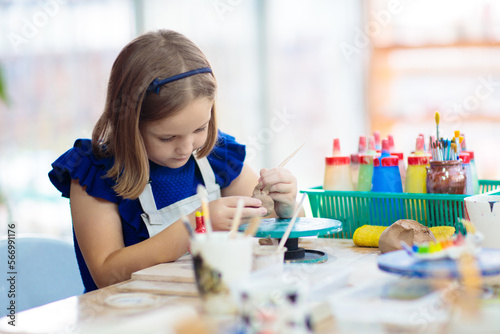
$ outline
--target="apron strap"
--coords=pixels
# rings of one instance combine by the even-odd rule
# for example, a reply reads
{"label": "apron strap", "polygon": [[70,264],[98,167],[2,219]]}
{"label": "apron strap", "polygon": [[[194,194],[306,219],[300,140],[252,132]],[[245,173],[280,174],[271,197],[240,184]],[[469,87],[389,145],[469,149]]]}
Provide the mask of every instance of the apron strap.
{"label": "apron strap", "polygon": [[[196,159],[196,163],[197,161],[208,194],[208,202],[212,201],[221,197],[220,186],[216,182],[215,174],[209,163],[208,159],[205,157],[200,159]],[[201,201],[200,204],[201,207]]]}
{"label": "apron strap", "polygon": [[[144,213],[148,214],[152,214],[157,211],[157,209],[152,190],[151,185],[148,181],[145,188],[139,197],[140,203],[143,209]],[[159,224],[156,222],[151,222],[151,224]]]}

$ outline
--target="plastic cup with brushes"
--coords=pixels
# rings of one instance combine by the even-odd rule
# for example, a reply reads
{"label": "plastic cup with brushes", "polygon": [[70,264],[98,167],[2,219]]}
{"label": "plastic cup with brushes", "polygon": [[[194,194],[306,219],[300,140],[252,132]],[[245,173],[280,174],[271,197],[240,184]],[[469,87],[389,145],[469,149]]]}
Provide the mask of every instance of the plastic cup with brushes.
{"label": "plastic cup with brushes", "polygon": [[[198,186],[198,192],[202,205],[206,230],[206,233],[193,233],[191,238],[190,249],[193,259],[193,264],[197,288],[203,300],[206,312],[213,314],[231,314],[237,311],[236,304],[231,294],[231,286],[241,279],[249,275],[252,269],[252,254],[253,240],[252,236],[245,233],[232,233],[232,231],[213,231],[211,222],[206,190],[203,186]],[[238,220],[235,224],[239,225]]]}

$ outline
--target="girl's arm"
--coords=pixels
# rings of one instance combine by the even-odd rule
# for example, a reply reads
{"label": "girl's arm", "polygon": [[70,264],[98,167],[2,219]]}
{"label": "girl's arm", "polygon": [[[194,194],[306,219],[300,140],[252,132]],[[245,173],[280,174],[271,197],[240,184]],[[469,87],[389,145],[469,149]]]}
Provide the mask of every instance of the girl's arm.
{"label": "girl's arm", "polygon": [[241,172],[236,179],[234,179],[228,187],[221,189],[221,193],[223,197],[234,196],[245,196],[252,197],[254,187],[257,185],[259,177],[251,168],[244,164]]}
{"label": "girl's arm", "polygon": [[[72,179],[70,195],[70,205],[75,234],[81,251],[94,281],[99,288],[129,279],[134,272],[160,263],[174,261],[188,251],[188,236],[186,230],[181,221],[176,222],[158,234],[142,242],[131,246],[125,247],[123,238],[121,221],[117,204],[88,195],[83,187],[77,181]],[[194,223],[194,213],[190,220]]]}

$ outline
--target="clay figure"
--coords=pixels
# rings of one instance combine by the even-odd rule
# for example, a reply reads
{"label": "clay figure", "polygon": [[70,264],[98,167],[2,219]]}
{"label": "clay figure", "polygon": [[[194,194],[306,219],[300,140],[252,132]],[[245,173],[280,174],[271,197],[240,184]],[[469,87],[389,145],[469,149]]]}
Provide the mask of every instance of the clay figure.
{"label": "clay figure", "polygon": [[391,226],[384,230],[380,236],[379,243],[379,248],[383,254],[384,253],[402,249],[401,242],[402,241],[411,246],[415,243],[420,243],[434,241],[432,242],[437,242],[435,237],[428,227],[425,226],[416,221],[408,219],[400,219],[392,224]]}

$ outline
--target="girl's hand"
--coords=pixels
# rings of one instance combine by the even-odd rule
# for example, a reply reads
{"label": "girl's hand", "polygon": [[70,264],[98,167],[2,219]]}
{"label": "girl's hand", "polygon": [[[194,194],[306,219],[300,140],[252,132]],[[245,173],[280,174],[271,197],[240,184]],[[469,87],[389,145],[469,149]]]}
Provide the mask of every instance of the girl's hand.
{"label": "girl's hand", "polygon": [[236,211],[237,204],[240,197],[244,202],[244,206],[242,211],[240,224],[246,223],[251,218],[255,216],[262,216],[266,214],[266,208],[261,207],[262,203],[259,199],[243,196],[232,196],[228,197],[223,197],[213,201],[209,202],[210,217],[212,225],[214,231],[226,231],[230,230]]}
{"label": "girl's hand", "polygon": [[269,195],[274,201],[274,209],[277,216],[283,218],[291,218],[293,214],[296,205],[297,187],[297,182],[295,176],[291,172],[284,168],[275,168],[271,169],[262,169],[260,172],[260,176],[258,186],[262,189],[269,190]]}

